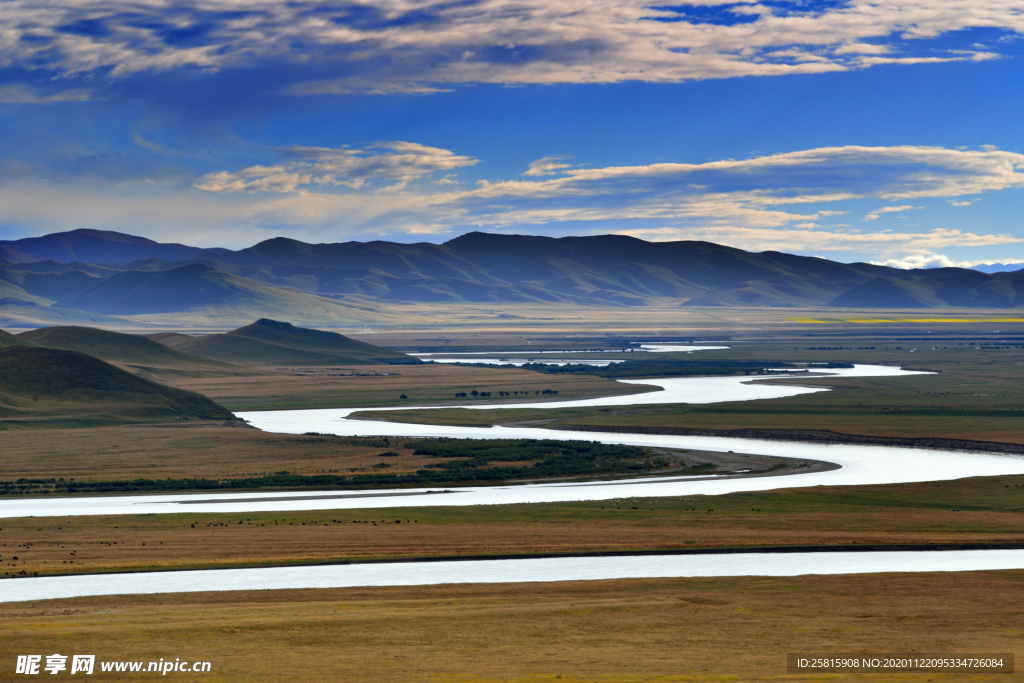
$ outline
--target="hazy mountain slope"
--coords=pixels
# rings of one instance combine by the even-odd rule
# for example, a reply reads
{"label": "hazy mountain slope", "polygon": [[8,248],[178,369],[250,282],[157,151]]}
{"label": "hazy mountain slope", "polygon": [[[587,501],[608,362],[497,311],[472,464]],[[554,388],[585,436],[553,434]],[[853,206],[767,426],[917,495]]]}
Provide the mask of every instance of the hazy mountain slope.
{"label": "hazy mountain slope", "polygon": [[46,305],[52,302],[44,297],[34,296],[18,285],[7,281],[0,278],[0,302],[28,302],[40,305]]}
{"label": "hazy mountain slope", "polygon": [[339,319],[350,313],[352,307],[292,289],[266,286],[253,280],[215,270],[200,263],[169,270],[152,272],[128,271],[100,280],[75,295],[59,300],[59,306],[115,315],[129,315],[179,312],[200,309],[217,309],[227,314],[240,315],[250,311],[279,314],[289,312],[307,317],[311,315]]}
{"label": "hazy mountain slope", "polygon": [[58,325],[76,324],[91,325],[122,325],[126,322],[123,319],[91,312],[48,305],[46,301],[33,297],[28,300],[7,297],[0,299],[0,325],[13,328],[34,328]]}
{"label": "hazy mountain slope", "polygon": [[[61,263],[51,260],[16,263],[7,266],[8,270],[30,273],[65,273],[73,271],[79,271],[103,277],[107,277],[129,269],[120,265],[109,265],[74,262],[66,263]],[[170,262],[159,261],[163,263],[172,263]]]}
{"label": "hazy mountain slope", "polygon": [[0,415],[8,422],[43,422],[73,425],[192,419],[233,419],[232,413],[200,394],[167,387],[139,377],[84,353],[30,346],[10,346],[0,350]]}
{"label": "hazy mountain slope", "polygon": [[62,272],[40,273],[9,269],[0,269],[0,280],[19,286],[32,295],[56,301],[72,296],[94,284],[103,281],[102,277],[78,270]]}
{"label": "hazy mountain slope", "polygon": [[581,265],[587,269],[606,273],[615,266],[638,264],[664,267],[682,279],[706,286],[720,286],[748,279],[759,279],[776,274],[778,269],[759,262],[757,256],[741,250],[705,242],[686,241],[682,242],[652,243],[626,236],[614,235],[556,238],[478,233],[470,233],[445,243],[452,251],[485,268],[496,276],[512,282],[520,281],[520,273],[531,273],[540,257],[563,259]]}
{"label": "hazy mountain slope", "polygon": [[684,302],[682,306],[711,306],[734,307],[750,306],[769,307],[797,307],[811,305],[824,305],[833,299],[841,290],[810,278],[800,278],[790,275],[781,275],[777,277],[765,280],[743,282],[718,288]]}
{"label": "hazy mountain slope", "polygon": [[828,304],[829,306],[875,308],[923,308],[943,305],[945,303],[935,296],[934,287],[926,280],[899,280],[887,277],[880,277],[871,280],[839,296]]}
{"label": "hazy mountain slope", "polygon": [[499,280],[479,266],[460,257],[444,246],[425,243],[406,245],[379,241],[365,243],[353,242],[313,245],[285,238],[276,238],[259,243],[251,248],[216,256],[219,260],[238,265],[285,265],[328,266],[332,268],[351,270],[369,268],[377,269],[397,277],[458,278],[489,284],[501,284]]}
{"label": "hazy mountain slope", "polygon": [[357,341],[336,333],[296,327],[292,324],[266,319],[262,319],[250,325],[222,334],[197,336],[186,339],[184,335],[154,335],[154,339],[164,339],[176,349],[228,362],[271,364],[300,364],[333,365],[393,363],[410,363],[419,362],[405,354]]}
{"label": "hazy mountain slope", "polygon": [[13,264],[26,263],[41,260],[21,251],[12,243],[0,241],[0,258],[7,264]]}

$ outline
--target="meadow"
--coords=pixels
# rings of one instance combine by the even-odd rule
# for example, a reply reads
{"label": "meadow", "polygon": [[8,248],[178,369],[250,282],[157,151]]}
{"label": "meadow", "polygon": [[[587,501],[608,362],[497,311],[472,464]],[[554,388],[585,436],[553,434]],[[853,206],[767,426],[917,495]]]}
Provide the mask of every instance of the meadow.
{"label": "meadow", "polygon": [[254,566],[375,560],[609,553],[750,550],[762,548],[951,548],[1020,547],[1024,542],[1024,475],[882,486],[800,488],[756,493],[565,503],[355,510],[95,516],[66,518],[17,518],[2,520],[2,576]]}
{"label": "meadow", "polygon": [[[0,605],[0,636],[8,653],[95,653],[98,660],[156,661],[161,658],[212,662],[210,674],[172,674],[179,681],[277,680],[418,681],[461,683],[607,683],[740,681],[913,681],[994,681],[993,674],[936,673],[786,675],[786,653],[1009,652],[1021,658],[1021,614],[1013,599],[1024,587],[1022,572],[976,572],[777,578],[677,579],[276,591],[103,597]],[[994,677],[1013,682],[1024,678],[1018,664],[1017,672]],[[130,674],[105,674],[106,680],[139,680]]]}
{"label": "meadow", "polygon": [[[536,681],[878,680],[878,675],[787,676],[786,653],[818,651],[1014,652],[1020,657],[1021,613],[1016,606],[1024,571],[780,578],[685,579],[122,596],[0,605],[0,636],[8,652],[95,652],[103,659],[185,658],[214,662],[204,680],[349,680]],[[0,519],[0,582],[35,575],[422,559],[809,548],[826,549],[1019,547],[1024,537],[1024,477],[990,477],[886,486],[797,488],[759,493],[534,505],[411,508],[277,513],[142,515]],[[699,352],[706,361],[892,363],[939,373],[922,377],[791,380],[835,389],[797,398],[722,404],[530,411],[431,410],[400,419],[458,423],[529,422],[538,426],[636,430],[757,430],[784,438],[812,438],[811,432],[853,437],[948,439],[993,444],[1023,444],[1024,326],[986,313],[935,322],[936,313],[837,318],[834,312],[721,311],[607,313],[585,311],[583,320],[515,321],[466,313],[442,327],[385,330],[364,338],[406,350],[461,351],[521,348],[619,348],[631,341],[717,341],[731,350]],[[154,424],[11,426],[5,431],[1,481],[35,477],[86,480],[199,477],[232,480],[286,471],[302,475],[413,472],[439,460],[405,440],[266,434],[230,420]],[[163,371],[158,380],[209,396],[232,410],[439,404],[473,389],[493,395],[464,401],[517,402],[514,390],[551,401],[645,390],[594,374],[551,374],[518,369],[427,366],[251,367],[245,373]],[[886,675],[886,681],[974,680],[961,674]],[[394,412],[367,416],[395,420]]]}

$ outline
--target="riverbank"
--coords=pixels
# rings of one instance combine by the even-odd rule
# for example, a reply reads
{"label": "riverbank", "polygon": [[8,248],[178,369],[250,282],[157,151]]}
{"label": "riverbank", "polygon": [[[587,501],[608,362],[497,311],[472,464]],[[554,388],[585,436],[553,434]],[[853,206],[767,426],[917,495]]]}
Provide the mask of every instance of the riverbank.
{"label": "riverbank", "polygon": [[554,430],[612,433],[718,437],[776,441],[786,441],[810,443],[860,445],[951,451],[1024,455],[1024,445],[1020,444],[926,437],[916,438],[872,436],[840,433],[829,430],[751,429],[711,429],[572,424],[566,423],[547,427]]}
{"label": "riverbank", "polygon": [[197,510],[195,505],[180,505],[174,513],[12,518],[0,522],[4,564],[0,575],[48,575],[325,564],[435,559],[537,557],[742,552],[779,550],[946,549],[1010,548],[1024,539],[1024,516],[1019,512],[1024,475],[883,486],[802,488],[718,496],[648,497],[625,495],[607,501],[473,506],[452,505],[459,492],[432,494],[441,506],[398,507],[406,498],[350,500],[364,509],[232,513]]}

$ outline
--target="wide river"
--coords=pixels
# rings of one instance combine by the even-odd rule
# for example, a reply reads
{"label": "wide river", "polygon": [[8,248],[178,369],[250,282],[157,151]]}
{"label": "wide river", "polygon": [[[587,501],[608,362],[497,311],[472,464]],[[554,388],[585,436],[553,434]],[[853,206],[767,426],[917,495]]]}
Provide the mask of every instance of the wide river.
{"label": "wide river", "polygon": [[[861,445],[835,445],[713,437],[633,434],[554,430],[525,427],[457,427],[350,419],[351,414],[364,408],[239,413],[254,426],[269,432],[300,434],[308,432],[363,436],[447,437],[481,439],[527,438],[599,441],[604,443],[736,452],[829,461],[841,467],[830,471],[769,477],[670,477],[591,482],[420,489],[229,493],[13,499],[0,500],[0,517],[130,514],[322,510],[418,506],[534,503],[727,493],[822,485],[863,485],[945,480],[974,476],[1024,474],[1024,458],[1004,455]],[[800,377],[769,383],[743,376],[626,380],[630,384],[648,385],[659,390],[625,396],[577,400],[467,406],[474,410],[622,406],[764,400],[829,390],[798,385]],[[835,377],[898,377],[922,374],[887,366],[858,365],[853,368],[817,371]],[[404,406],[377,410],[402,410],[416,407]]]}
{"label": "wide river", "polygon": [[913,572],[1002,570],[1024,568],[1024,550],[912,551],[779,553],[742,553],[718,555],[682,555],[554,558],[381,563],[87,575],[13,579],[0,582],[0,603],[7,602],[104,595],[253,590],[339,588],[370,586],[397,586],[477,583],[508,583],[647,578],[746,576],[781,576]]}
{"label": "wide river", "polygon": [[[298,434],[310,432],[365,436],[575,439],[621,444],[738,452],[822,460],[841,465],[840,469],[816,473],[754,478],[705,476],[459,488],[452,490],[409,489],[364,491],[346,490],[268,493],[42,498],[0,501],[0,517],[317,510],[443,505],[533,503],[710,494],[807,486],[877,484],[956,479],[964,477],[1024,473],[1024,457],[875,446],[831,445],[727,438],[577,432],[517,427],[482,428],[420,425],[349,419],[359,409],[256,412],[239,415],[264,431]],[[0,602],[117,594],[268,589],[616,579],[623,578],[726,576],[782,576],[887,572],[968,571],[1024,568],[1024,550],[976,550],[968,551],[764,553],[701,555],[596,557],[332,565],[24,578],[0,582]],[[673,404],[772,399],[822,391],[828,388],[799,386],[797,377],[769,384],[746,377],[717,377],[627,381],[651,386],[655,391],[625,396],[581,400],[470,406],[475,410]],[[890,367],[858,365],[853,368],[818,371],[836,377],[905,376],[919,374]]]}

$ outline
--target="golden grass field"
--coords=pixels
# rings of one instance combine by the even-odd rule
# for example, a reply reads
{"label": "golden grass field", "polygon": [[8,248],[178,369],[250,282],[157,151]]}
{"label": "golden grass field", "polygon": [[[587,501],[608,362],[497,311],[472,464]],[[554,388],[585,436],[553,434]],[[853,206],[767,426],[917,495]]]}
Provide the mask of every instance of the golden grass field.
{"label": "golden grass field", "polygon": [[[385,462],[392,466],[387,472],[401,473],[415,470],[433,460],[412,454],[412,450],[404,447],[404,440],[385,443],[369,439],[356,441],[339,438],[265,433],[233,422],[183,425],[128,425],[71,430],[50,430],[42,436],[38,430],[10,430],[4,433],[4,479],[62,476],[82,480],[111,480],[144,478],[237,478],[284,470],[302,475],[332,472],[371,471],[374,464]],[[401,457],[380,458],[379,453],[398,451]]]}
{"label": "golden grass field", "polygon": [[[599,377],[561,376],[544,375],[514,368],[455,367],[443,365],[400,365],[389,366],[265,368],[263,373],[251,376],[193,377],[164,379],[168,385],[204,394],[233,411],[270,410],[301,408],[340,408],[371,405],[398,405],[402,403],[459,403],[455,393],[475,391],[520,391],[519,400],[555,400],[636,393],[646,390]],[[546,398],[535,393],[548,389],[559,391],[557,396]],[[480,403],[487,399],[464,400],[460,402]],[[403,393],[409,398],[399,399]]]}
{"label": "golden grass field", "polygon": [[501,556],[772,547],[933,546],[979,547],[1024,543],[1024,475],[926,483],[855,487],[822,487],[724,495],[570,503],[217,514],[183,512],[176,514],[3,519],[0,534],[0,580],[21,572],[31,575],[299,564],[390,558]]}
{"label": "golden grass field", "polygon": [[[994,674],[787,675],[787,652],[1013,652],[1023,657],[1024,614],[1019,605],[1024,571],[778,578],[687,579],[121,596],[0,605],[0,680],[13,680],[13,656],[19,653],[93,652],[105,659],[187,658],[214,662],[206,681],[551,681],[611,683],[642,681],[990,681]],[[1024,477],[994,477],[893,486],[798,489],[753,494],[594,503],[357,511],[0,519],[0,573],[50,574],[286,564],[374,559],[788,546],[933,545],[985,546],[1024,543]],[[923,436],[1024,443],[1024,350],[967,347],[971,334],[1024,329],[1003,313],[760,311],[654,309],[581,311],[424,305],[396,311],[419,327],[361,335],[365,342],[408,348],[441,347],[462,350],[509,348],[528,340],[543,348],[585,348],[594,339],[726,339],[733,348],[719,357],[898,363],[942,371],[930,377],[869,380],[807,380],[836,387],[829,393],[774,401],[611,410],[509,412],[500,419],[555,419],[551,425],[719,428],[826,429],[853,434]],[[12,428],[1,433],[0,479],[71,476],[83,479],[193,477],[228,478],[282,470],[303,474],[372,467],[386,448],[327,438],[274,435],[217,422],[197,425],[127,425],[76,429]],[[251,373],[164,376],[158,380],[207,394],[233,410],[394,405],[453,401],[456,391],[559,390],[558,400],[638,390],[600,377],[546,375],[519,370],[414,366],[361,366],[350,368],[253,368]],[[411,471],[424,463],[397,445],[393,472]],[[953,340],[932,351],[914,336],[930,329]]]}
{"label": "golden grass field", "polygon": [[[155,660],[162,658],[212,662],[211,674],[168,674],[168,681],[421,681],[453,683],[592,683],[780,681],[1018,681],[1024,678],[1019,662],[1015,674],[786,674],[786,653],[1007,652],[1024,657],[1024,624],[1018,598],[1024,590],[1023,571],[994,572],[808,576],[789,578],[659,579],[550,583],[268,591],[101,597],[0,605],[0,632],[4,653],[0,680],[19,680],[12,673],[15,653],[96,653],[98,660]],[[146,680],[143,676],[108,674],[97,680]]]}

